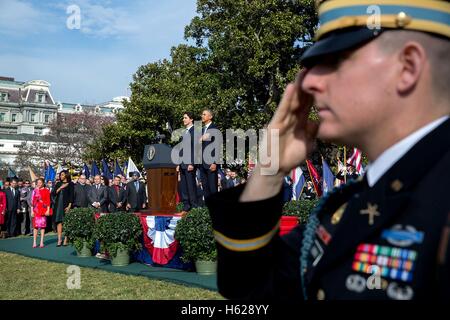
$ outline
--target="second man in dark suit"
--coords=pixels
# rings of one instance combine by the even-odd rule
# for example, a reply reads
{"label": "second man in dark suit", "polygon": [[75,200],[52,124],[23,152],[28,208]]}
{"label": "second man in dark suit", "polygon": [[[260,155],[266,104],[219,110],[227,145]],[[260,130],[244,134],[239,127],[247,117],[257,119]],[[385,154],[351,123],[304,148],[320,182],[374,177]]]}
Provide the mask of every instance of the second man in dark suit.
{"label": "second man in dark suit", "polygon": [[86,177],[83,173],[79,178],[77,182],[74,186],[74,200],[73,207],[76,208],[87,208],[89,205],[88,192],[90,188],[91,187],[86,184]]}
{"label": "second man in dark suit", "polygon": [[107,188],[106,186],[101,184],[101,176],[97,174],[94,178],[94,185],[92,186],[88,192],[88,199],[91,206],[95,208],[100,212],[107,212],[107,207],[108,195]]}
{"label": "second man in dark suit", "polygon": [[112,185],[108,187],[109,208],[109,212],[113,212],[124,211],[125,209],[126,196],[126,192],[123,186],[120,185],[121,181],[121,177],[119,176],[115,176]]}
{"label": "second man in dark suit", "polygon": [[201,117],[203,125],[201,141],[202,143],[202,164],[199,166],[201,178],[205,199],[210,195],[218,191],[218,175],[217,173],[220,165],[215,162],[217,161],[211,161],[207,158],[211,156],[216,157],[215,150],[212,152],[208,152],[209,148],[205,151],[207,147],[215,142],[214,136],[211,131],[214,129],[217,130],[219,129],[212,123],[213,116],[213,112],[209,109],[205,109],[202,113]]}
{"label": "second man in dark suit", "polygon": [[142,209],[144,209],[147,201],[147,198],[145,188],[145,183],[138,181],[140,174],[136,171],[132,173],[133,180],[127,184],[126,193],[126,209],[130,212],[136,212]]}
{"label": "second man in dark suit", "polygon": [[20,211],[20,196],[19,191],[17,188],[17,180],[13,179],[11,182],[10,187],[5,190],[7,206],[6,211],[6,226],[7,232],[9,237],[13,237],[17,235],[16,231],[18,215]]}

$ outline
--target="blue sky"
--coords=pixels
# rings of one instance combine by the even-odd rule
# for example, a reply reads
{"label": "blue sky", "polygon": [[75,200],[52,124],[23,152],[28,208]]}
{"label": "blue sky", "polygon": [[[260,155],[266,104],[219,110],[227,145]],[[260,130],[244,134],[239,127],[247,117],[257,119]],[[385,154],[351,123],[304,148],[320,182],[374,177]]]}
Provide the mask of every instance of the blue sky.
{"label": "blue sky", "polygon": [[[94,104],[110,100],[112,97],[131,94],[128,88],[134,73],[140,65],[169,57],[171,47],[183,42],[184,28],[196,14],[196,0],[129,0],[125,1],[111,0],[0,0],[0,75],[13,77],[18,81],[24,81],[42,79],[51,83],[51,91],[55,100],[65,102]],[[77,21],[72,18],[74,11],[66,12],[70,5],[76,5],[80,10],[80,29],[68,29],[67,22]]]}

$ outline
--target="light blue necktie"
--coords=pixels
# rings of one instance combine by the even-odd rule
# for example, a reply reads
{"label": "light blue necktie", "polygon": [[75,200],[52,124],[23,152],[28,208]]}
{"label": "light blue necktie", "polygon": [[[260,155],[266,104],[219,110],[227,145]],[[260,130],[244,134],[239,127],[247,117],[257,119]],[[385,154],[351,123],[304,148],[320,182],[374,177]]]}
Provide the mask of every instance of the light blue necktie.
{"label": "light blue necktie", "polygon": [[139,184],[136,180],[135,185],[136,191],[139,191]]}

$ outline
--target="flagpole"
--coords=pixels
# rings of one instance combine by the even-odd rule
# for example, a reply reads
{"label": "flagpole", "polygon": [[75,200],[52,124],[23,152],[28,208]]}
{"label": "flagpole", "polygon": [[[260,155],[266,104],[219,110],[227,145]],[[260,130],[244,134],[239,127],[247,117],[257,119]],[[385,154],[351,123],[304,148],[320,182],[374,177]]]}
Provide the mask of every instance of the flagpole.
{"label": "flagpole", "polygon": [[318,189],[317,191],[316,186],[314,182],[314,178],[312,177],[310,169],[308,163],[307,164],[308,172],[309,172],[311,180],[313,184],[314,189],[316,192],[316,194],[319,198]]}
{"label": "flagpole", "polygon": [[300,193],[297,200],[300,200],[300,198],[303,192],[305,184],[306,184],[306,179],[305,182],[303,185]]}
{"label": "flagpole", "polygon": [[347,166],[346,161],[347,163],[346,156],[346,147],[344,144],[344,183],[346,184],[347,181],[346,180],[347,171],[346,168]]}

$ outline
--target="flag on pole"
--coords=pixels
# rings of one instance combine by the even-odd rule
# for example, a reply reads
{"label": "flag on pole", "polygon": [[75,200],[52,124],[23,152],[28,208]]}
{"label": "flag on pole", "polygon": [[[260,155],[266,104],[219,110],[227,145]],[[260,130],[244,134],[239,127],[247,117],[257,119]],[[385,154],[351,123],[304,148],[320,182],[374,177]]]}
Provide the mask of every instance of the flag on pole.
{"label": "flag on pole", "polygon": [[[346,169],[343,163],[341,162],[339,158],[337,159],[338,163],[338,173],[344,173]],[[335,181],[334,186],[338,187],[339,186],[345,183],[344,179],[342,177],[342,180],[338,178],[335,178]]]}
{"label": "flag on pole", "polygon": [[323,190],[323,194],[325,194],[331,190],[333,188],[334,184],[335,177],[332,172],[329,166],[322,156],[323,177],[323,186],[322,184]]}
{"label": "flag on pole", "polygon": [[100,171],[95,161],[94,160],[92,164],[91,175],[93,176],[100,175]]}
{"label": "flag on pole", "polygon": [[102,173],[103,177],[105,177],[110,180],[113,178],[112,174],[105,159],[102,159]]}
{"label": "flag on pole", "polygon": [[9,166],[8,168],[8,173],[7,177],[10,178],[18,178],[14,170],[12,170]]}
{"label": "flag on pole", "polygon": [[48,160],[44,161],[43,160],[43,165],[42,170],[40,170],[41,177],[42,175],[45,179],[45,176],[47,168],[47,164]]}
{"label": "flag on pole", "polygon": [[124,164],[123,171],[126,178],[128,175],[128,160],[126,160]]}
{"label": "flag on pole", "polygon": [[47,159],[46,163],[46,167],[44,179],[45,179],[45,182],[50,181],[54,181],[56,177],[56,172]]}
{"label": "flag on pole", "polygon": [[292,200],[299,200],[301,194],[306,180],[302,170],[300,166],[292,170],[293,191],[292,196]]}
{"label": "flag on pole", "polygon": [[136,171],[139,172],[140,172],[139,170],[132,160],[130,156],[129,158],[128,163],[127,173],[128,177],[131,177],[131,174]]}
{"label": "flag on pole", "polygon": [[315,189],[317,196],[320,197],[322,196],[322,191],[319,187],[320,183],[320,177],[316,169],[309,160],[306,160],[307,165],[309,173]]}
{"label": "flag on pole", "polygon": [[88,180],[90,177],[90,172],[88,167],[85,162],[82,170],[82,174],[84,174]]}
{"label": "flag on pole", "polygon": [[115,176],[120,175],[125,176],[123,171],[120,166],[118,161],[116,158],[115,165],[114,174]]}
{"label": "flag on pole", "polygon": [[347,160],[347,164],[350,164],[354,166],[357,173],[360,175],[362,174],[362,163],[361,159],[362,157],[362,153],[359,149],[355,148],[354,147],[353,155]]}
{"label": "flag on pole", "polygon": [[38,178],[29,165],[28,167],[31,181],[34,181],[38,179]]}

